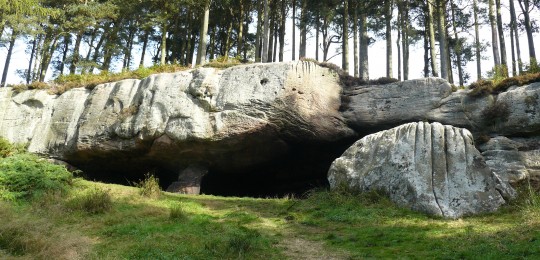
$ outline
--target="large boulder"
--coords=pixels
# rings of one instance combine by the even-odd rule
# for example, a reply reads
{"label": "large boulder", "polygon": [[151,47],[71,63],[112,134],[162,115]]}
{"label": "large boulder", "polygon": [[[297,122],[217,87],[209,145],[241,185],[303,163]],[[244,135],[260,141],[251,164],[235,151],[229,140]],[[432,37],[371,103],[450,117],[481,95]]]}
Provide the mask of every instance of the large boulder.
{"label": "large boulder", "polygon": [[498,178],[486,164],[481,154],[474,146],[472,136],[468,130],[440,124],[419,122],[407,124],[385,131],[366,136],[355,143],[339,158],[334,161],[328,173],[328,178],[332,188],[346,187],[361,192],[376,190],[385,192],[396,204],[429,214],[449,218],[458,218],[462,216],[494,211],[505,203],[505,197],[512,196],[512,189]]}
{"label": "large boulder", "polygon": [[200,68],[182,72],[153,75],[143,80],[127,80],[99,85],[93,89],[74,89],[56,97],[39,90],[27,91],[17,94],[10,88],[0,89],[0,136],[17,143],[27,143],[31,152],[45,154],[68,162],[85,170],[99,172],[140,171],[152,168],[161,168],[169,170],[175,179],[181,170],[195,164],[222,171],[234,172],[243,171],[289,156],[293,146],[300,144],[315,146],[334,143],[354,136],[355,132],[346,125],[339,111],[341,103],[341,88],[338,75],[332,71],[309,62],[300,62],[244,65],[222,70],[211,68]]}
{"label": "large boulder", "polygon": [[492,138],[486,143],[479,145],[479,149],[484,157],[487,163],[496,174],[504,181],[514,184],[516,184],[522,181],[531,180],[540,184],[540,137],[511,137],[497,136]]}

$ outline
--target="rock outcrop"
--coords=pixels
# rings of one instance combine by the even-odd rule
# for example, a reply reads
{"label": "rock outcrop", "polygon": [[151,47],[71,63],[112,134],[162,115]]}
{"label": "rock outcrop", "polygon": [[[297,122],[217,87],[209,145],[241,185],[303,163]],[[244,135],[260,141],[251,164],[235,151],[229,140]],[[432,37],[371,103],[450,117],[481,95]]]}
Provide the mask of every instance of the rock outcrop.
{"label": "rock outcrop", "polygon": [[540,184],[540,137],[513,137],[509,138],[502,136],[492,138],[487,142],[478,146],[487,163],[493,171],[499,175],[503,180],[513,184],[529,179]]}
{"label": "rock outcrop", "polygon": [[[174,182],[170,189],[182,192],[195,192],[210,187],[228,195],[254,195],[278,188],[284,193],[328,185],[326,178],[328,166],[360,136],[418,121],[436,122],[468,129],[477,137],[499,136],[481,147],[488,164],[504,181],[514,182],[530,177],[540,179],[539,149],[535,137],[540,130],[540,83],[511,88],[501,94],[473,96],[466,89],[454,92],[446,80],[431,78],[399,82],[381,86],[341,87],[338,73],[310,62],[299,62],[243,65],[223,70],[202,68],[175,73],[154,75],[142,80],[128,80],[100,85],[93,89],[74,89],[58,96],[39,90],[16,93],[10,88],[0,88],[0,136],[14,143],[26,143],[31,152],[40,153],[82,169],[91,177],[118,182],[139,178],[149,171],[157,172],[165,187]],[[462,158],[481,158],[468,142],[469,134],[462,134],[467,153]],[[194,165],[205,169],[192,176],[186,169]],[[222,188],[251,190],[247,193],[229,193]],[[467,210],[443,213],[449,215],[470,214]],[[431,132],[440,127],[422,125]]]}
{"label": "rock outcrop", "polygon": [[505,203],[504,197],[511,197],[512,190],[495,175],[487,165],[479,151],[474,146],[472,136],[468,130],[435,123],[420,123],[406,124],[389,130],[366,136],[352,146],[339,158],[334,161],[328,173],[328,178],[332,189],[344,186],[357,191],[366,192],[373,190],[383,191],[397,204],[430,214],[450,218],[458,218],[462,216],[493,211]]}
{"label": "rock outcrop", "polygon": [[337,73],[309,62],[301,62],[245,65],[222,70],[211,68],[201,68],[183,72],[153,75],[143,80],[128,80],[100,85],[93,89],[73,89],[59,96],[48,95],[45,91],[26,91],[18,94],[7,88],[0,89],[0,136],[17,143],[27,143],[31,152],[46,154],[87,170],[96,172],[141,171],[151,168],[163,168],[175,175],[189,165],[196,164],[226,172],[241,172],[286,157],[292,157],[289,151],[299,144],[314,145],[333,144],[356,134],[347,126],[338,110],[341,104],[341,89]]}
{"label": "rock outcrop", "polygon": [[445,124],[466,128],[476,133],[495,133],[503,135],[520,135],[540,132],[540,82],[520,87],[513,87],[506,91],[497,95],[470,96],[467,90],[459,90],[453,93],[451,87],[444,79],[427,78],[394,83],[382,86],[361,86],[344,90],[343,114],[349,125],[359,132],[374,132],[386,129],[410,122],[421,121],[439,122]]}

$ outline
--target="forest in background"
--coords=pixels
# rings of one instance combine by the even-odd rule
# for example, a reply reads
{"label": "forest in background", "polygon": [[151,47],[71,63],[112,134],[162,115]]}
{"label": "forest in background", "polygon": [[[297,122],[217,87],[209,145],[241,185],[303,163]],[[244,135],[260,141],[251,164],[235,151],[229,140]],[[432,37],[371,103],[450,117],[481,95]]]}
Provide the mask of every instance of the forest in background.
{"label": "forest in background", "polygon": [[[409,80],[410,46],[423,46],[424,76],[442,77],[461,87],[471,77],[464,68],[468,62],[476,62],[478,76],[489,69],[493,78],[538,71],[534,45],[534,35],[538,30],[537,22],[532,14],[540,10],[540,0],[510,0],[502,3],[498,0],[430,0],[426,1],[406,0],[361,1],[357,0],[212,0],[199,1],[183,0],[0,0],[0,38],[7,49],[1,85],[5,86],[14,46],[17,42],[27,45],[28,67],[18,72],[28,83],[45,81],[46,74],[51,70],[55,76],[68,75],[83,75],[114,70],[113,63],[120,63],[123,70],[142,67],[149,52],[154,64],[201,65],[208,60],[252,62],[271,62],[284,61],[284,46],[292,48],[292,60],[311,58],[321,61],[330,60],[330,55],[341,55],[343,69],[360,78],[369,79],[369,45],[380,40],[386,42],[386,77],[392,77],[396,69],[399,79]],[[489,25],[491,36],[491,42],[480,42],[480,25]],[[491,55],[494,62],[491,68],[482,68],[481,61],[486,54]],[[308,34],[314,35],[316,50],[311,53],[307,53]],[[293,35],[286,35],[286,23],[293,23]],[[522,33],[527,36],[526,51],[519,39]],[[505,11],[510,18],[510,23],[504,23],[501,16]],[[341,52],[333,54],[331,48],[340,47]],[[392,67],[394,58],[398,60],[397,69]],[[348,63],[351,55],[355,58],[352,66]],[[511,57],[507,57],[507,48],[511,49]],[[397,53],[392,52],[393,43],[397,48]],[[353,53],[349,53],[349,45],[353,45]],[[296,39],[296,29],[301,37]],[[506,46],[509,37],[510,46]]]}

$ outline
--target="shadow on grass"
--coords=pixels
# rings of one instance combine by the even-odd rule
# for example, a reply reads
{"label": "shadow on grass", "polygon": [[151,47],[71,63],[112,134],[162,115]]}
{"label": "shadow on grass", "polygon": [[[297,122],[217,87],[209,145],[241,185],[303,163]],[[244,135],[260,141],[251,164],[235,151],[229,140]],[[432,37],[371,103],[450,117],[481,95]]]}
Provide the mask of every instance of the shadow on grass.
{"label": "shadow on grass", "polygon": [[354,257],[363,258],[428,258],[453,259],[457,258],[476,259],[528,258],[540,255],[540,228],[539,209],[528,211],[517,208],[506,208],[498,213],[455,220],[435,219],[409,210],[396,207],[384,198],[375,203],[367,202],[362,198],[352,195],[344,195],[321,192],[298,204],[293,211],[295,223],[290,225],[296,232],[325,242],[328,247],[346,250]]}

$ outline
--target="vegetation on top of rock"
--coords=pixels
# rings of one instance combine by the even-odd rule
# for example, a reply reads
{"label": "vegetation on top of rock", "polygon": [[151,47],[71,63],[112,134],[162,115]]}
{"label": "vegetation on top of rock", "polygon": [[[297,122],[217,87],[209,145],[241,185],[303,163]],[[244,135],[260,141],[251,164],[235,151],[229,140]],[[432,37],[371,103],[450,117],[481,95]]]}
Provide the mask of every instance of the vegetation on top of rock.
{"label": "vegetation on top of rock", "polygon": [[399,80],[394,78],[382,77],[377,79],[371,80],[366,80],[362,78],[352,76],[347,72],[337,65],[333,63],[327,62],[318,62],[317,60],[308,58],[304,58],[301,60],[305,61],[312,62],[318,65],[329,69],[335,72],[339,75],[341,85],[345,87],[363,86],[368,85],[384,85],[399,82]]}
{"label": "vegetation on top of rock", "polygon": [[168,64],[164,65],[155,65],[151,67],[141,68],[131,71],[125,71],[114,73],[103,72],[99,74],[77,74],[61,75],[50,83],[38,82],[34,82],[30,84],[8,85],[11,87],[18,93],[26,90],[39,89],[47,89],[49,94],[60,95],[69,90],[75,88],[83,88],[92,89],[100,84],[114,82],[126,79],[143,79],[153,74],[164,73],[169,73],[187,70],[190,67],[186,67],[176,64]]}
{"label": "vegetation on top of rock", "polygon": [[537,82],[540,82],[540,72],[535,73],[531,73],[523,74],[518,76],[505,78],[497,80],[481,80],[473,83],[468,87],[473,91],[469,92],[469,96],[475,97],[482,96],[488,94],[498,94],[504,92],[513,86],[517,86],[517,87],[526,85]]}

